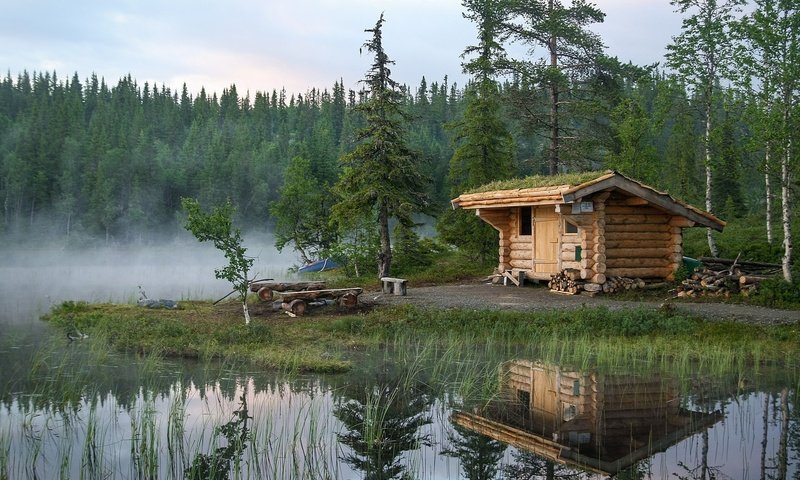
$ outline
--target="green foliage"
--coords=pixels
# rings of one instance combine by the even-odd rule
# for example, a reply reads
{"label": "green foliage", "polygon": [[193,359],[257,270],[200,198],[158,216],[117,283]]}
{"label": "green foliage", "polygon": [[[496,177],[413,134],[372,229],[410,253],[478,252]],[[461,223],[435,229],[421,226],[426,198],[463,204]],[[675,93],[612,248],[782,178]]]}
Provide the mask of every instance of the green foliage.
{"label": "green foliage", "polygon": [[233,226],[232,216],[236,210],[230,202],[225,203],[222,207],[216,207],[209,213],[203,212],[198,201],[190,198],[182,198],[182,205],[187,214],[187,220],[185,226],[200,242],[211,241],[216,249],[222,252],[229,263],[221,269],[215,269],[216,278],[229,281],[239,296],[243,306],[246,324],[250,324],[250,320],[246,302],[250,281],[249,272],[254,262],[253,258],[247,256],[241,235],[241,231]]}
{"label": "green foliage", "polygon": [[498,242],[498,234],[496,230],[476,216],[473,211],[467,211],[463,209],[451,209],[445,211],[439,218],[437,225],[437,232],[442,242],[455,246],[466,254],[482,263],[489,261],[496,261]]}
{"label": "green foliage", "polygon": [[[748,302],[773,308],[781,308],[800,309],[800,281],[796,280],[787,283],[783,278],[776,278],[763,281],[759,284],[755,294],[748,299]],[[799,277],[794,275],[795,279]]]}
{"label": "green foliage", "polygon": [[332,198],[327,185],[317,180],[317,172],[313,171],[311,162],[302,157],[294,157],[286,170],[284,183],[280,190],[280,199],[273,203],[270,210],[275,220],[276,246],[280,252],[285,246],[290,245],[300,254],[302,260],[306,264],[321,258],[320,253],[330,248],[337,240],[336,232],[328,225]]}
{"label": "green foliage", "polygon": [[654,185],[657,162],[657,154],[651,138],[652,132],[651,117],[643,105],[644,99],[634,93],[631,97],[622,100],[611,112],[611,119],[616,132],[616,137],[620,150],[616,153],[610,153],[605,160],[606,166],[645,183]]}
{"label": "green foliage", "polygon": [[436,258],[444,251],[443,247],[430,238],[421,238],[413,229],[398,222],[394,230],[393,262],[398,273],[406,275],[414,271],[418,271],[435,263]]}
{"label": "green foliage", "polygon": [[[766,230],[763,217],[757,216],[750,216],[741,219],[734,218],[729,221],[722,233],[717,235],[717,243],[720,250],[720,256],[724,258],[735,258],[741,254],[740,259],[745,260],[773,263],[779,263],[781,254],[780,237],[771,246],[766,240]],[[696,258],[710,255],[705,238],[705,230],[694,228],[684,230],[684,252],[686,256]],[[795,225],[795,230],[799,225]]]}
{"label": "green foliage", "polygon": [[241,395],[240,400],[240,408],[233,412],[233,418],[227,423],[215,429],[215,434],[224,437],[227,445],[223,447],[219,447],[211,454],[198,454],[194,459],[190,467],[185,473],[185,479],[190,480],[225,480],[230,478],[231,462],[239,462],[252,433],[248,428],[248,420],[253,420],[248,414],[246,395]]}

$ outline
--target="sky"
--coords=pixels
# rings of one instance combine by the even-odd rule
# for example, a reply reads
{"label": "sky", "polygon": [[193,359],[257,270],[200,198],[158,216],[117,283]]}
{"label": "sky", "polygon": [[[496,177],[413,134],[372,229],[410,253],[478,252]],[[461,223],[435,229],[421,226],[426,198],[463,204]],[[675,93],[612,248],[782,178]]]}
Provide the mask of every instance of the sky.
{"label": "sky", "polygon": [[[117,0],[36,0],[22,1],[0,0],[0,69],[15,76],[22,71],[55,71],[62,80],[77,72],[82,81],[94,73],[112,85],[129,73],[141,86],[146,82],[179,91],[185,82],[191,95],[199,92],[201,87],[217,93],[235,83],[238,93],[286,89],[290,93],[304,93],[313,88],[330,88],[340,78],[346,87],[355,89],[372,61],[367,52],[358,52],[369,36],[364,30],[372,27],[384,12],[383,40],[385,51],[394,62],[393,79],[416,87],[424,75],[429,84],[447,76],[451,84],[465,85],[460,56],[466,46],[476,44],[476,27],[462,17],[461,0]],[[605,22],[591,28],[601,36],[609,54],[640,65],[662,62],[666,46],[680,31],[681,19],[667,0],[595,0],[595,4],[606,14]]]}

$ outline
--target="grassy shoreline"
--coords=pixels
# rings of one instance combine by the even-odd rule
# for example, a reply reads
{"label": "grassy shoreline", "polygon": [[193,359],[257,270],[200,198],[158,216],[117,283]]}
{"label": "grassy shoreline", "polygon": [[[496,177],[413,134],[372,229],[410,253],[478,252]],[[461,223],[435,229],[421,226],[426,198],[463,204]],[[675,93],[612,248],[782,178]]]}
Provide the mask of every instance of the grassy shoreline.
{"label": "grassy shoreline", "polygon": [[177,357],[209,359],[216,358],[249,363],[258,367],[283,371],[336,373],[350,370],[355,352],[387,345],[401,346],[422,340],[439,344],[445,348],[487,346],[517,353],[525,352],[552,360],[576,364],[630,361],[658,364],[697,362],[729,367],[764,364],[794,364],[800,356],[800,325],[750,325],[733,322],[711,322],[672,311],[657,311],[641,308],[613,310],[602,307],[583,308],[572,311],[518,312],[490,310],[481,311],[400,306],[385,306],[354,314],[333,307],[299,318],[290,318],[277,312],[263,311],[255,315],[250,326],[244,325],[239,304],[214,305],[204,301],[187,301],[177,310],[151,310],[132,305],[98,304],[65,301],[43,319],[66,333],[78,330],[118,350]]}

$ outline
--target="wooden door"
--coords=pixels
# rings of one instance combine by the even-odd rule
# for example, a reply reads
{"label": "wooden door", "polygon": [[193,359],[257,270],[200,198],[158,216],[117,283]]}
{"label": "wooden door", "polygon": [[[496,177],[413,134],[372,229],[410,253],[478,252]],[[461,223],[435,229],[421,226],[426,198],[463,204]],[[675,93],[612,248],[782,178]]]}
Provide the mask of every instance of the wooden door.
{"label": "wooden door", "polygon": [[553,206],[534,207],[533,216],[533,260],[535,273],[558,273],[558,263],[557,259],[560,228],[559,218]]}

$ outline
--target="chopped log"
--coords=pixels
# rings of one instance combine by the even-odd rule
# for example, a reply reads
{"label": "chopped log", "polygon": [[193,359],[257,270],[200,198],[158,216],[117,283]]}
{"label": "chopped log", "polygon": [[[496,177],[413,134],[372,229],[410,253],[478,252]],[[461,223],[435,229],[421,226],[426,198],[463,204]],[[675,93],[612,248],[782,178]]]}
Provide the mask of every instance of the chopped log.
{"label": "chopped log", "polygon": [[307,305],[305,301],[301,299],[295,299],[289,302],[282,302],[281,308],[286,311],[291,313],[296,316],[301,316],[305,313]]}
{"label": "chopped log", "polygon": [[346,293],[339,298],[339,305],[343,307],[351,308],[356,306],[358,302],[358,296],[352,293]]}
{"label": "chopped log", "polygon": [[265,301],[271,301],[273,298],[273,290],[270,288],[265,286],[258,289],[257,294],[260,300]]}
{"label": "chopped log", "polygon": [[751,275],[740,275],[739,280],[740,285],[756,285],[762,281],[769,279],[774,277],[758,275],[754,275],[750,274]]}
{"label": "chopped log", "polygon": [[583,288],[584,282],[579,281],[580,272],[575,270],[564,270],[552,275],[548,285],[551,291],[559,293],[564,293],[573,295],[579,293]]}
{"label": "chopped log", "polygon": [[607,279],[606,275],[603,273],[600,273],[596,274],[591,277],[591,281],[592,283],[601,284],[605,283]]}
{"label": "chopped log", "polygon": [[593,283],[587,283],[583,285],[583,289],[586,291],[591,292],[598,292],[602,291],[602,285]]}
{"label": "chopped log", "polygon": [[575,269],[564,269],[562,273],[570,280],[572,281],[576,281],[580,280],[580,271]]}

